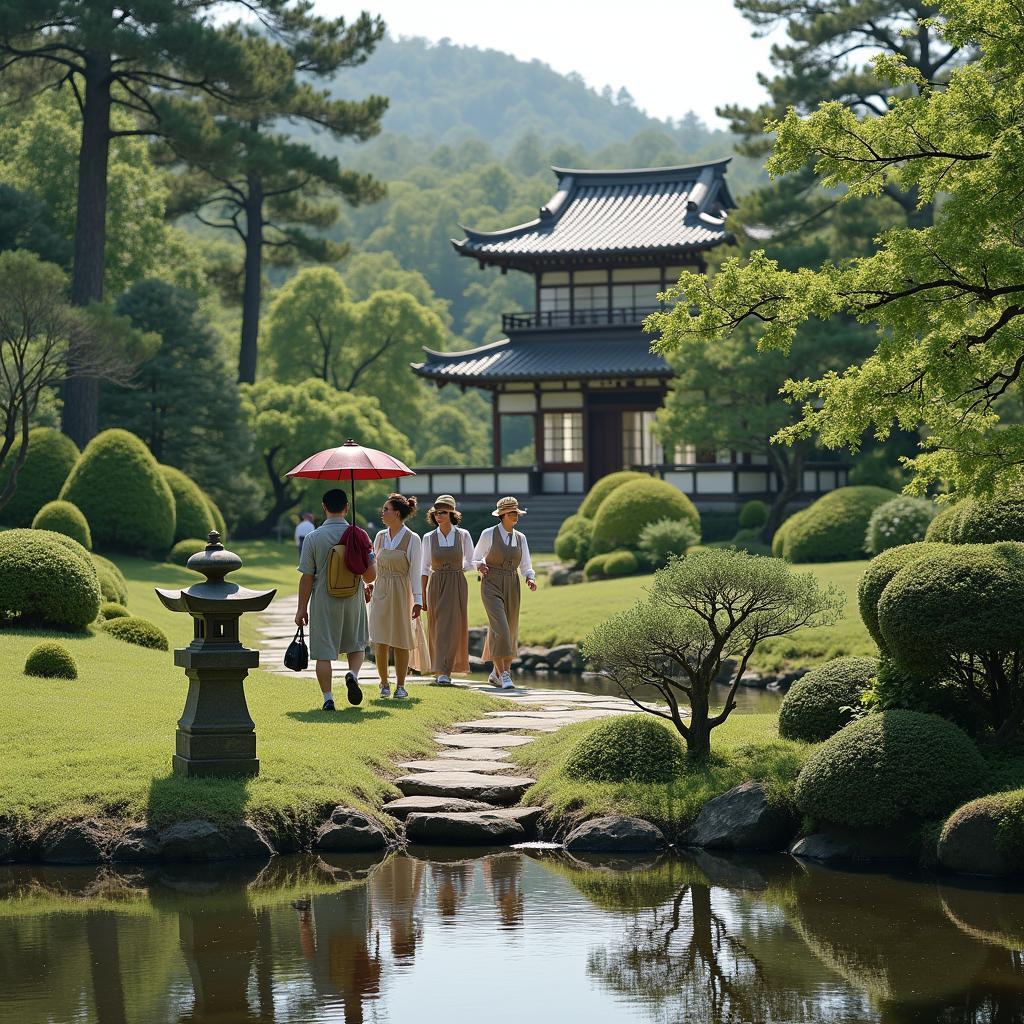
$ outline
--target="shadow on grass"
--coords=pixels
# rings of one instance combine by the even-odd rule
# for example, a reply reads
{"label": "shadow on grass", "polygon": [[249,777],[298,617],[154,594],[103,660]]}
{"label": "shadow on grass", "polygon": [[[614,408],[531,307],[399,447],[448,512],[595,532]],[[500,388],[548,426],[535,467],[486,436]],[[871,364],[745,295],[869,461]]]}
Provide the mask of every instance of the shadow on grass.
{"label": "shadow on grass", "polygon": [[149,789],[146,818],[150,825],[159,828],[178,822],[199,819],[207,820],[217,824],[237,824],[245,819],[250,798],[249,785],[253,780],[242,778],[189,778],[168,773],[165,777],[153,779]]}
{"label": "shadow on grass", "polygon": [[331,712],[326,712],[316,709],[305,711],[291,711],[286,713],[286,717],[291,718],[297,721],[320,725],[351,725],[367,719],[379,719],[389,717],[390,713],[387,709],[370,710],[365,708],[350,707]]}

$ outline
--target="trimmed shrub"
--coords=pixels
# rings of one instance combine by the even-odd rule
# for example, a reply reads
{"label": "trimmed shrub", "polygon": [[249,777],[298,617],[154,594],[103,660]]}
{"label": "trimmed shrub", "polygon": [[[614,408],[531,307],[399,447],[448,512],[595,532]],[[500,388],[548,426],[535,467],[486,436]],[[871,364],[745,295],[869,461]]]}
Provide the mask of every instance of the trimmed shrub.
{"label": "trimmed shrub", "polygon": [[587,581],[606,578],[605,567],[608,556],[607,554],[592,556],[586,563],[584,567],[584,575]]}
{"label": "trimmed shrub", "polygon": [[104,623],[101,628],[112,636],[120,640],[143,647],[166,651],[170,648],[167,636],[157,626],[141,617],[128,616],[115,618]]}
{"label": "trimmed shrub", "polygon": [[795,512],[786,519],[780,525],[773,536],[771,544],[771,556],[780,558],[784,557],[785,542],[788,531],[796,525],[808,510],[802,509]]}
{"label": "trimmed shrub", "polygon": [[89,526],[84,516],[76,506],[67,501],[53,500],[44,505],[35,516],[31,525],[33,529],[47,530],[70,537],[87,550],[91,550],[92,544]]}
{"label": "trimmed shrub", "polygon": [[796,516],[790,518],[783,526],[782,557],[793,563],[808,563],[852,560],[865,557],[865,540],[869,520],[874,510],[896,496],[892,491],[870,486],[839,488],[823,496]]}
{"label": "trimmed shrub", "polygon": [[208,543],[207,539],[200,540],[194,538],[182,540],[175,544],[168,555],[165,561],[175,564],[185,566],[190,556],[205,549]]}
{"label": "trimmed shrub", "polygon": [[209,496],[204,493],[204,497],[214,522],[215,527],[220,535],[220,539],[221,543],[225,543],[228,535],[226,521],[219,507]]}
{"label": "trimmed shrub", "polygon": [[97,571],[102,595],[105,601],[118,603],[123,606],[127,606],[127,582],[119,567],[112,561],[93,552],[91,556]]}
{"label": "trimmed shrub", "polygon": [[200,488],[182,471],[172,466],[160,465],[160,471],[173,493],[175,509],[175,523],[174,542],[195,537],[207,537],[210,531],[217,528],[207,499]]}
{"label": "trimmed shrub", "polygon": [[612,492],[601,505],[594,521],[592,553],[600,554],[622,548],[634,548],[643,526],[662,520],[687,521],[699,535],[700,516],[690,500],[675,487],[661,480],[648,477],[642,480],[629,481]]}
{"label": "trimmed shrub", "polygon": [[962,689],[948,680],[931,678],[924,680],[915,677],[901,669],[887,657],[880,658],[876,676],[863,696],[864,705],[873,711],[910,710],[939,715],[953,722],[971,735],[979,734],[983,727],[982,717]]}
{"label": "trimmed shrub", "polygon": [[76,663],[70,651],[62,644],[50,641],[36,645],[29,654],[24,667],[24,674],[35,677],[73,679],[77,678],[78,673]]}
{"label": "trimmed shrub", "polygon": [[996,847],[1007,863],[1017,866],[1017,874],[1024,865],[1024,787],[1013,790],[987,795],[961,806],[952,814],[943,827],[940,844],[962,819],[983,815],[995,820],[996,826]]}
{"label": "trimmed shrub", "polygon": [[929,500],[904,496],[900,496],[877,507],[871,515],[868,525],[865,541],[865,549],[873,555],[894,547],[923,541],[929,525],[936,514],[936,506]]}
{"label": "trimmed shrub", "polygon": [[13,529],[0,534],[0,619],[9,618],[20,625],[56,629],[82,630],[96,619],[102,599],[96,569],[88,553],[80,544],[64,535],[45,530]]}
{"label": "trimmed shrub", "polygon": [[684,556],[688,549],[700,542],[700,536],[688,520],[663,519],[646,525],[640,532],[637,546],[646,563],[653,568],[660,568],[668,563],[670,556]]}
{"label": "trimmed shrub", "polygon": [[795,797],[799,810],[816,820],[854,827],[870,826],[885,827],[906,821],[923,821],[938,818],[976,793],[986,770],[985,763],[974,744],[957,726],[937,716],[910,711],[896,710],[870,715],[848,725],[813,751],[797,778]]}
{"label": "trimmed shrub", "polygon": [[764,543],[761,537],[762,532],[759,528],[739,529],[732,539],[725,543],[729,546],[755,554],[770,556],[772,552],[770,546]]}
{"label": "trimmed shrub", "polygon": [[963,502],[957,506],[962,511],[951,523],[951,542],[957,544],[988,544],[1003,541],[1024,541],[1024,500],[1002,500],[983,503],[975,501]]}
{"label": "trimmed shrub", "polygon": [[598,510],[608,496],[621,486],[632,481],[639,480],[651,479],[650,475],[637,471],[620,471],[604,476],[595,482],[579,507],[577,514],[589,519],[593,520]]}
{"label": "trimmed shrub", "polygon": [[869,658],[841,657],[822,664],[793,684],[783,700],[779,714],[779,735],[786,739],[815,743],[824,741],[836,733],[851,721],[853,714],[849,709],[860,707],[860,694],[868,688],[878,669],[878,661]]}
{"label": "trimmed shrub", "polygon": [[739,519],[740,528],[746,530],[760,530],[767,523],[769,512],[768,505],[763,501],[755,499],[745,503],[740,510]]}
{"label": "trimmed shrub", "polygon": [[100,617],[105,620],[127,617],[131,614],[125,606],[111,601],[105,601],[100,608]]}
{"label": "trimmed shrub", "polygon": [[639,563],[635,554],[631,551],[622,549],[606,554],[603,569],[605,577],[610,578],[626,576],[635,574],[639,569]]}
{"label": "trimmed shrub", "polygon": [[575,514],[570,516],[562,523],[555,540],[555,553],[561,561],[575,565],[584,564],[589,556],[593,526],[592,521],[581,515]]}
{"label": "trimmed shrub", "polygon": [[60,497],[77,505],[89,521],[94,545],[101,550],[116,550],[153,557],[162,558],[172,545],[175,531],[174,496],[155,459],[140,439],[127,431],[114,428],[98,434],[87,446],[61,491]]}
{"label": "trimmed shrub", "polygon": [[565,773],[572,778],[597,782],[623,782],[664,783],[677,779],[683,772],[685,755],[679,740],[656,720],[639,713],[610,719],[602,723],[580,741],[570,754],[565,764]]}
{"label": "trimmed shrub", "polygon": [[942,506],[927,528],[925,540],[930,542],[949,543],[956,543],[959,521],[969,510],[969,506],[973,504],[968,498],[956,504],[949,504]]}
{"label": "trimmed shrub", "polygon": [[[66,480],[79,457],[79,451],[73,440],[58,430],[46,427],[38,427],[30,431],[26,459],[18,475],[15,493],[0,511],[0,523],[14,527],[29,527],[36,513],[48,502],[57,499]],[[0,491],[6,485],[10,472],[9,464],[0,473]],[[7,461],[12,462],[14,455],[13,449]]]}

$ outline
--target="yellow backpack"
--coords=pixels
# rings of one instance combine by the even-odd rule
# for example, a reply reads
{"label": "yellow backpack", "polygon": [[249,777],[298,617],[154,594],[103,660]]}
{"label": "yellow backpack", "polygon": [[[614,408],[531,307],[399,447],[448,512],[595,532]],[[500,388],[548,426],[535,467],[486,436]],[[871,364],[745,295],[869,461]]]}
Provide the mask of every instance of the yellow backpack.
{"label": "yellow backpack", "polygon": [[360,582],[360,577],[350,569],[346,563],[346,549],[343,540],[330,549],[326,572],[327,576],[326,585],[328,595],[337,598],[350,598],[357,592]]}

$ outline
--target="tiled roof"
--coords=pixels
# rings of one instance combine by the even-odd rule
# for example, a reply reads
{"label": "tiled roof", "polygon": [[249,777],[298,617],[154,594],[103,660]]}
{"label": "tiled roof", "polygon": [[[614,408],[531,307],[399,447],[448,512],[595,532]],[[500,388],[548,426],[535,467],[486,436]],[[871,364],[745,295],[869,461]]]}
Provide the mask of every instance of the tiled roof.
{"label": "tiled roof", "polygon": [[507,338],[466,352],[437,352],[426,349],[426,361],[411,366],[418,375],[437,381],[480,385],[493,382],[550,379],[583,379],[617,377],[669,377],[673,373],[663,358],[650,352],[651,338],[614,336],[573,339],[562,337]]}
{"label": "tiled roof", "polygon": [[552,168],[558,179],[558,190],[534,221],[492,233],[466,229],[466,239],[452,242],[456,251],[484,262],[518,266],[574,255],[621,255],[674,252],[680,255],[709,248],[726,239],[725,213],[735,206],[724,179],[728,158],[712,163],[681,167],[610,171]]}

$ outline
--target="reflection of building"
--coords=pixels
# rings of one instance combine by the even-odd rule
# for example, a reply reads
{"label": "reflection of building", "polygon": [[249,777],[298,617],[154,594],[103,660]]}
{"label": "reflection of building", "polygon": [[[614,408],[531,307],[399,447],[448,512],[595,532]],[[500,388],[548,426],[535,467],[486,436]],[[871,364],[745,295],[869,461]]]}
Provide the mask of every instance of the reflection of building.
{"label": "reflection of building", "polygon": [[[739,501],[769,496],[777,484],[764,458],[740,452],[663,451],[650,430],[673,373],[665,360],[649,351],[651,336],[642,331],[643,318],[658,308],[658,297],[685,269],[704,270],[704,254],[727,239],[725,218],[734,204],[725,179],[727,159],[694,166],[612,171],[554,169],[558,189],[534,221],[496,232],[468,231],[454,249],[480,264],[528,274],[534,279],[534,310],[503,315],[504,338],[468,352],[428,352],[414,372],[432,382],[484,389],[493,394],[493,466],[453,470],[423,466],[401,486],[416,494],[452,493],[468,506],[504,493],[552,497],[531,500],[538,512],[547,504],[564,514],[575,510],[578,498],[598,478],[622,468],[640,468],[662,476],[691,496],[699,507],[731,507]],[[802,483],[809,497],[845,482],[845,468],[810,466]],[[511,450],[518,449],[518,469],[505,462]]]}

